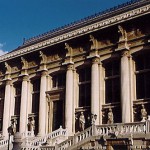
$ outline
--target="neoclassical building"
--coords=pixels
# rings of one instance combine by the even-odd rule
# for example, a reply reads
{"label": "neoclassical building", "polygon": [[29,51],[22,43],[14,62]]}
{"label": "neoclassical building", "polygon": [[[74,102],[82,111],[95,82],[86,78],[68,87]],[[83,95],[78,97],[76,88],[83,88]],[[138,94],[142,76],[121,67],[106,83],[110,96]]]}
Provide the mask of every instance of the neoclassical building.
{"label": "neoclassical building", "polygon": [[[58,142],[57,146],[49,142],[47,146],[54,146],[55,149],[76,149],[80,148],[85,149],[92,147],[96,149],[117,149],[119,145],[121,149],[126,149],[133,148],[138,149],[150,148],[150,127],[149,123],[150,107],[150,16],[150,0],[133,0],[126,3],[99,13],[78,21],[24,41],[23,45],[0,57],[0,125],[1,139],[0,143],[8,139],[8,127],[12,125],[14,133],[18,132],[22,134],[24,138],[28,137],[28,141],[31,141],[30,148],[34,146],[40,146],[31,143],[35,141],[42,143],[41,139],[45,137],[46,141],[50,141],[47,135],[51,135],[57,131],[63,130],[64,141]],[[70,144],[68,140],[72,137],[78,138]],[[94,147],[91,142],[94,137],[98,137],[93,140]],[[55,135],[56,140],[60,135]],[[96,142],[99,138],[101,142]]]}

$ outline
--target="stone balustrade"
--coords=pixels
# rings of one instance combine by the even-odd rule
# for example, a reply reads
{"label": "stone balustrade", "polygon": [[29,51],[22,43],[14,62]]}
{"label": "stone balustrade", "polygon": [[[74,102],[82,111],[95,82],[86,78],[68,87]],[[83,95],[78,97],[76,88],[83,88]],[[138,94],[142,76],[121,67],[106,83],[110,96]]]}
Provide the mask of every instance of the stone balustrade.
{"label": "stone balustrade", "polygon": [[0,149],[8,145],[8,140],[10,145],[11,144],[13,140],[13,136],[10,136],[10,142],[8,139],[2,140],[0,140]]}
{"label": "stone balustrade", "polygon": [[53,132],[46,135],[42,137],[39,137],[35,139],[32,141],[28,141],[28,140],[27,138],[24,144],[25,146],[23,147],[30,146],[41,146],[42,144],[47,142],[47,140],[57,138],[55,137],[63,136],[67,136],[67,130],[62,128],[60,125],[60,128],[57,130],[53,131]]}
{"label": "stone balustrade", "polygon": [[41,150],[41,148],[39,147],[33,146],[31,147],[24,147],[20,149],[22,150]]}
{"label": "stone balustrade", "polygon": [[110,133],[120,134],[124,134],[139,133],[145,133],[146,131],[146,122],[139,122],[135,123],[131,123],[121,124],[123,123],[113,124],[111,125],[110,123],[109,127],[107,123],[107,125],[101,125],[97,126],[97,129],[98,135],[108,135]]}
{"label": "stone balustrade", "polygon": [[28,131],[23,133],[22,134],[22,138],[30,137],[34,137],[34,132],[32,131]]}
{"label": "stone balustrade", "polygon": [[55,147],[56,146],[42,146],[41,150],[56,150]]}
{"label": "stone balustrade", "polygon": [[8,139],[6,140],[1,140],[0,143],[0,148],[4,147],[4,146],[8,145]]}
{"label": "stone balustrade", "polygon": [[56,146],[58,146],[57,149],[59,150],[63,150],[78,143],[79,142],[80,142],[85,139],[91,136],[92,136],[92,127],[90,127],[85,130],[81,132],[77,133],[72,137],[61,143]]}
{"label": "stone balustrade", "polygon": [[[150,122],[148,119],[146,122],[142,122],[126,123],[120,123],[99,125],[93,125],[85,130],[81,132],[76,133],[74,136],[70,137],[66,140],[60,143],[59,144],[55,143],[55,146],[41,145],[42,144],[42,140],[38,143],[40,145],[36,146],[34,145],[38,144],[34,141],[31,146],[30,144],[28,147],[22,148],[22,150],[63,150],[68,149],[68,147],[73,148],[76,144],[80,144],[80,142],[85,142],[83,141],[93,136],[100,136],[112,134],[112,133],[116,135],[116,136],[120,135],[131,134],[143,134],[150,133]],[[45,136],[45,139],[52,138],[54,138],[61,135],[67,135],[67,131],[64,129],[61,128]]]}

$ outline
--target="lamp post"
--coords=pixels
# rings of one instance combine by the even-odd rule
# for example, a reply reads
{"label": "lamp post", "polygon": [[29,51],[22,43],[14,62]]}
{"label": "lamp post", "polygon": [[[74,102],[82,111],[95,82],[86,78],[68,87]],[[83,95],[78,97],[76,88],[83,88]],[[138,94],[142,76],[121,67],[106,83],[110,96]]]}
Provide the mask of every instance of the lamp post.
{"label": "lamp post", "polygon": [[8,150],[9,150],[10,137],[13,133],[13,129],[12,126],[9,126],[7,130],[9,135],[8,142]]}

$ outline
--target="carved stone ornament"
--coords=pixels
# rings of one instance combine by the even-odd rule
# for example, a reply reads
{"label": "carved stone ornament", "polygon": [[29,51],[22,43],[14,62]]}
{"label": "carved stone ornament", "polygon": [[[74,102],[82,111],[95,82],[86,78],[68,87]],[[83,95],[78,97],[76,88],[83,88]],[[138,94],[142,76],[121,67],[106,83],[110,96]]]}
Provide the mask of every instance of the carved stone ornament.
{"label": "carved stone ornament", "polygon": [[66,57],[67,56],[72,56],[73,52],[72,46],[71,48],[69,45],[70,44],[65,43],[65,48],[67,51]]}
{"label": "carved stone ornament", "polygon": [[3,74],[0,70],[0,76],[3,75]]}
{"label": "carved stone ornament", "polygon": [[5,62],[6,74],[10,74],[11,73],[11,69],[10,65],[6,62]]}
{"label": "carved stone ornament", "polygon": [[142,103],[141,114],[141,120],[142,118],[141,122],[145,122],[147,119],[147,112],[144,105]]}
{"label": "carved stone ornament", "polygon": [[126,41],[127,41],[127,33],[125,29],[120,25],[118,25],[118,29],[119,37],[119,42]]}
{"label": "carved stone ornament", "polygon": [[23,69],[27,69],[28,67],[28,62],[22,57],[21,56],[22,68]]}
{"label": "carved stone ornament", "polygon": [[97,39],[95,39],[93,35],[90,35],[90,42],[92,43],[91,46],[91,50],[99,48],[98,47],[98,43]]}
{"label": "carved stone ornament", "polygon": [[50,56],[49,55],[48,60],[53,61],[55,61],[59,59],[59,55],[58,54],[54,54]]}
{"label": "carved stone ornament", "polygon": [[119,37],[118,49],[125,49],[129,50],[129,46],[127,42],[128,38],[127,37],[127,33],[125,29],[120,25],[118,25],[118,29]]}
{"label": "carved stone ornament", "polygon": [[31,46],[28,46],[24,48],[22,48],[18,50],[4,55],[0,57],[1,62],[2,61],[6,61],[7,59],[14,58],[16,56],[20,56],[20,55],[28,53],[30,50],[30,52],[35,51],[35,48],[41,48],[47,46],[48,46],[55,43],[56,42],[67,40],[71,38],[72,37],[76,36],[80,36],[84,33],[85,34],[89,33],[90,31],[94,31],[102,28],[106,26],[111,26],[112,24],[116,24],[123,20],[128,20],[128,18],[133,18],[137,16],[143,15],[149,13],[150,5],[145,5],[147,6],[142,6],[138,8],[138,7],[132,10],[130,10],[126,12],[114,16],[107,19],[96,22],[90,25],[88,25],[80,29],[77,29],[70,32],[68,32],[47,40],[42,41],[44,42],[37,43]]}
{"label": "carved stone ornament", "polygon": [[14,66],[16,67],[12,67],[12,72],[17,72],[19,70],[18,67]]}
{"label": "carved stone ornament", "polygon": [[109,107],[108,116],[107,124],[113,124],[114,123],[114,119],[112,109],[110,108]]}
{"label": "carved stone ornament", "polygon": [[34,61],[30,61],[32,62],[28,62],[28,67],[30,68],[31,67],[35,67],[36,66],[36,62]]}
{"label": "carved stone ornament", "polygon": [[42,51],[38,52],[40,53],[41,60],[40,64],[41,62],[41,64],[46,63],[47,59],[47,57]]}

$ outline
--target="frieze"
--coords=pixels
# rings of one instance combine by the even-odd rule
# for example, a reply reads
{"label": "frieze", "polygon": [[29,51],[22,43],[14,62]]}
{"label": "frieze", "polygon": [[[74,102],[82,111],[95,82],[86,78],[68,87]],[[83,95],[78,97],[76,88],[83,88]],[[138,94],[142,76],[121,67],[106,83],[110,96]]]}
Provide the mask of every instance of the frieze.
{"label": "frieze", "polygon": [[19,71],[18,67],[16,66],[14,67],[12,67],[12,73],[15,72]]}
{"label": "frieze", "polygon": [[30,62],[28,62],[28,66],[29,68],[37,66],[36,62],[32,61]]}
{"label": "frieze", "polygon": [[48,58],[48,62],[52,62],[60,59],[59,55],[58,54],[54,54],[50,56],[48,56],[47,60]]}
{"label": "frieze", "polygon": [[0,76],[4,75],[3,74],[0,70]]}
{"label": "frieze", "polygon": [[128,20],[132,18],[138,17],[140,15],[148,14],[150,9],[150,4],[147,5],[139,8],[137,8],[121,14],[119,15],[114,16],[110,18],[102,20],[87,26],[81,28],[55,37],[36,44],[34,44],[30,46],[23,48],[19,49],[21,50],[14,51],[10,53],[4,55],[0,57],[0,61],[2,61],[10,59],[14,57],[20,56],[26,53],[32,52],[47,46],[53,45],[60,42],[67,40],[74,37],[80,36],[84,34],[90,33],[97,30],[104,28],[105,28],[114,24],[116,24],[120,22],[123,22],[123,20]]}

